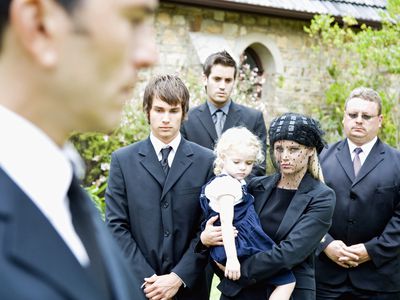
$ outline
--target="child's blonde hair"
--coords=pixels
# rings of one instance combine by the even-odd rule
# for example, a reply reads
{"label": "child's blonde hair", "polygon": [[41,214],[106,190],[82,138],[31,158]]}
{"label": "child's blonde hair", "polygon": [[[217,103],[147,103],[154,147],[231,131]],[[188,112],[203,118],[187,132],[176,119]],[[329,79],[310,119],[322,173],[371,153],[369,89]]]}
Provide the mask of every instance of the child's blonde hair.
{"label": "child's blonde hair", "polygon": [[217,143],[215,147],[214,151],[216,158],[214,164],[214,171],[215,175],[220,175],[223,169],[223,165],[225,157],[228,153],[233,152],[245,153],[250,155],[254,155],[255,164],[258,164],[264,161],[264,156],[262,150],[263,149],[262,144],[259,138],[252,133],[245,127],[234,127],[227,130],[222,134]]}

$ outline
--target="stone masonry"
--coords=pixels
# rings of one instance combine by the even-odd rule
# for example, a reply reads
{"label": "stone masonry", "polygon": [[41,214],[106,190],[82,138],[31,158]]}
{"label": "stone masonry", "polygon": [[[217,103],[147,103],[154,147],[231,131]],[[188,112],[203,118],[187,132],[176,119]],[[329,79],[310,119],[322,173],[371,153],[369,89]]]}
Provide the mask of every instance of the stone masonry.
{"label": "stone masonry", "polygon": [[[294,111],[306,113],[311,112],[312,105],[321,101],[327,82],[321,82],[315,62],[317,58],[312,55],[309,38],[302,28],[309,23],[303,21],[284,19],[261,15],[179,5],[166,3],[161,3],[155,18],[157,39],[160,55],[159,63],[152,72],[157,73],[164,73],[169,72],[178,73],[191,89],[196,82],[201,84],[201,62],[195,46],[192,42],[190,35],[198,33],[222,37],[230,48],[237,49],[239,39],[245,48],[251,45],[246,45],[246,38],[250,36],[256,37],[250,41],[265,44],[263,40],[274,50],[273,61],[274,69],[267,74],[268,93],[263,94],[262,105],[268,121],[277,114],[288,111]],[[198,91],[191,90],[193,101],[198,104],[198,92],[202,90],[197,87]],[[210,43],[210,47],[219,47]]]}

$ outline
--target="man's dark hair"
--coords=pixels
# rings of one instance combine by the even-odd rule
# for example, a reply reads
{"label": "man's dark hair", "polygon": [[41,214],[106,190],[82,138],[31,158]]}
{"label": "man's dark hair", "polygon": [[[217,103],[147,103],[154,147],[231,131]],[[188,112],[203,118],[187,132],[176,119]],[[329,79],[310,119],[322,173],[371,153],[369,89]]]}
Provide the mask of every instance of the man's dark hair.
{"label": "man's dark hair", "polygon": [[[13,0],[0,0],[0,51],[2,47],[3,35],[3,34],[8,24],[9,20],[9,16],[11,1]],[[78,2],[83,0],[54,0],[57,1],[62,6],[63,6],[68,13],[72,12]]]}
{"label": "man's dark hair", "polygon": [[211,68],[216,65],[221,65],[227,67],[233,67],[234,69],[234,76],[236,79],[237,67],[236,62],[228,52],[224,50],[225,51],[218,52],[210,55],[205,61],[203,65],[203,71],[204,75],[208,78],[211,72]]}
{"label": "man's dark hair", "polygon": [[189,101],[190,95],[188,89],[179,77],[174,75],[159,75],[151,79],[152,80],[146,86],[143,98],[143,109],[147,116],[149,121],[149,114],[152,107],[154,97],[157,97],[161,100],[171,105],[176,105],[180,104],[182,109],[182,121],[184,120],[188,111],[189,107]]}

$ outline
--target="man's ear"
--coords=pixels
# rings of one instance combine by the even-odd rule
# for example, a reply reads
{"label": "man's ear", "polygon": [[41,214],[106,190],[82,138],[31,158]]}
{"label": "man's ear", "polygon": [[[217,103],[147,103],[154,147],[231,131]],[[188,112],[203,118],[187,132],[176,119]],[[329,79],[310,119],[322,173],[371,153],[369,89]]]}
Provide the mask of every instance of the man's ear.
{"label": "man's ear", "polygon": [[57,61],[57,49],[54,44],[55,40],[52,25],[54,25],[50,17],[51,12],[57,9],[55,5],[50,3],[52,1],[46,0],[14,0],[11,2],[10,15],[10,22],[13,27],[18,40],[22,46],[32,57],[36,61],[47,68],[53,68]]}

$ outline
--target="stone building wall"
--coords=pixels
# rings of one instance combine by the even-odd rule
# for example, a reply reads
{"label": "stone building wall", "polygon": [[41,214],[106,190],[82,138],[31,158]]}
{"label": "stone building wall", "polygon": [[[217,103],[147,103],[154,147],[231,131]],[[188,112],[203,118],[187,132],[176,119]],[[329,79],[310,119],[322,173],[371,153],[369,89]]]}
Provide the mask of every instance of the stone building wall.
{"label": "stone building wall", "polygon": [[302,21],[277,18],[261,15],[179,5],[163,2],[160,6],[155,18],[156,29],[160,55],[159,65],[152,72],[178,72],[185,81],[201,80],[201,58],[199,54],[199,46],[193,42],[193,36],[203,35],[203,47],[222,50],[228,46],[237,56],[248,46],[255,43],[260,47],[261,54],[265,51],[268,72],[263,97],[267,120],[279,113],[289,111],[310,112],[313,105],[322,98],[325,87],[324,82],[320,82],[316,68],[315,59],[311,53],[309,38],[302,28],[309,23]]}

